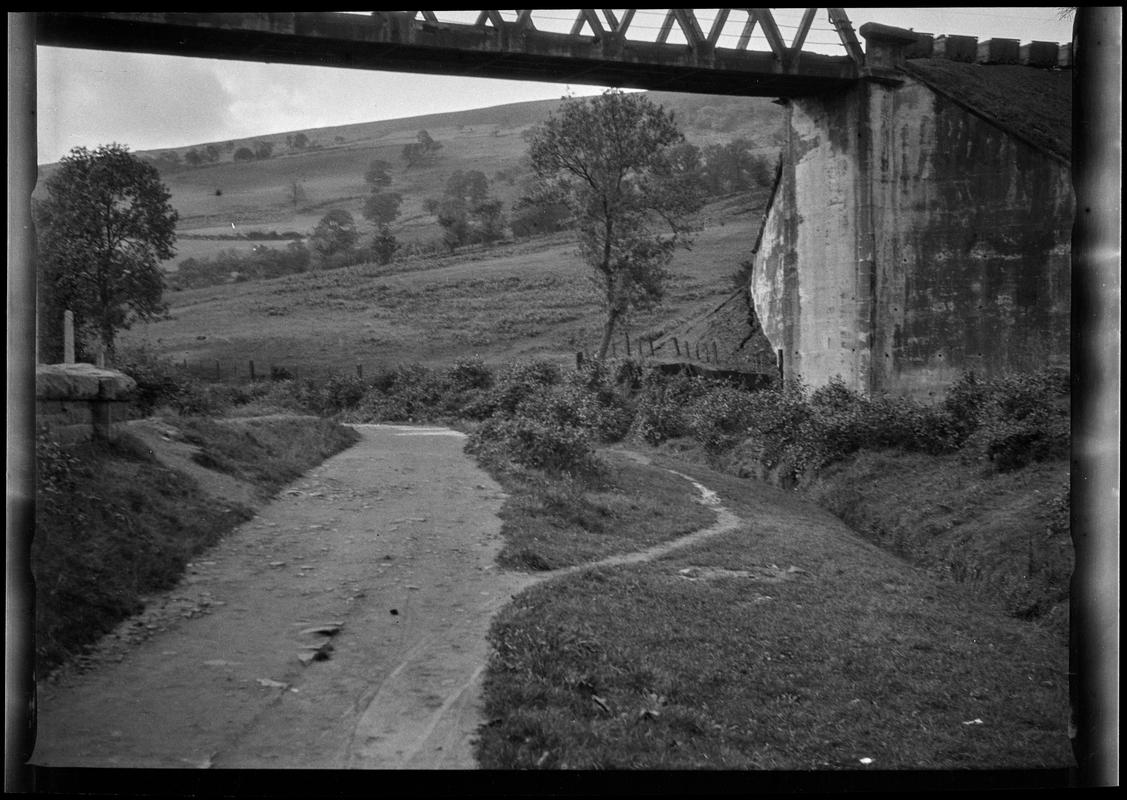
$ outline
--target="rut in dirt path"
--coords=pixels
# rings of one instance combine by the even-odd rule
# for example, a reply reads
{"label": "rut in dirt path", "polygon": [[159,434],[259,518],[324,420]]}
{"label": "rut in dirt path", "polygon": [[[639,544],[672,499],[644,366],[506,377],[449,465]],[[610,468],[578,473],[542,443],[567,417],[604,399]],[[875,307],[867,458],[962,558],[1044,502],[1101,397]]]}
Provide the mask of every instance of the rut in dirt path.
{"label": "rut in dirt path", "polygon": [[472,738],[479,721],[479,678],[487,657],[486,634],[490,619],[530,579],[496,569],[502,489],[462,452],[463,436],[446,429],[356,425],[362,441],[308,473],[195,562],[179,586],[150,604],[180,609],[185,603],[207,609],[201,616],[174,616],[142,644],[126,649],[120,661],[40,687],[38,738],[32,764],[55,766],[326,768],[473,768]]}
{"label": "rut in dirt path", "polygon": [[[706,488],[687,476],[718,516],[714,526],[644,550],[536,575],[501,571],[494,562],[500,547],[501,488],[463,453],[463,434],[443,428],[355,424],[362,441],[306,474],[195,562],[179,586],[149,604],[175,613],[145,617],[161,621],[151,637],[140,644],[115,650],[120,661],[40,687],[38,740],[32,763],[44,766],[356,769],[473,769],[473,741],[483,718],[480,683],[488,658],[486,635],[492,619],[521,589],[588,569],[643,561],[733,529],[741,522]],[[648,464],[646,456],[620,450],[625,455]],[[177,613],[185,608],[204,609],[201,615]]]}

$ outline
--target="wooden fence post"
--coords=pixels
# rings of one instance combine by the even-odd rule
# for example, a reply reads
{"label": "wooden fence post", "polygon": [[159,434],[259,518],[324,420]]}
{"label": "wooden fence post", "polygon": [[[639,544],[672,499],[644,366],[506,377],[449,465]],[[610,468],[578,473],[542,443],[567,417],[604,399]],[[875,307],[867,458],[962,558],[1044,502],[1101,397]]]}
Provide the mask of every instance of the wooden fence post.
{"label": "wooden fence post", "polygon": [[363,371],[362,364],[357,364],[356,369],[357,377],[361,379],[363,378]]}
{"label": "wooden fence post", "polygon": [[249,372],[251,381],[255,381],[255,371],[254,364],[253,360],[249,360]]}
{"label": "wooden fence post", "polygon": [[719,362],[717,345],[715,340],[713,340],[712,345],[712,350],[713,362],[717,363]]}
{"label": "wooden fence post", "polygon": [[681,356],[681,352],[679,344],[677,337],[671,337],[674,344],[677,356],[679,357]]}
{"label": "wooden fence post", "polygon": [[631,344],[629,335],[628,331],[624,331],[624,335],[626,350],[626,357],[629,358],[631,357]]}
{"label": "wooden fence post", "polygon": [[218,360],[215,361],[216,371],[216,381],[221,380],[220,364]]}
{"label": "wooden fence post", "polygon": [[653,340],[652,336],[649,340],[649,353],[652,358],[655,354]]}
{"label": "wooden fence post", "polygon": [[582,369],[584,362],[584,353],[581,351],[576,351],[576,369]]}

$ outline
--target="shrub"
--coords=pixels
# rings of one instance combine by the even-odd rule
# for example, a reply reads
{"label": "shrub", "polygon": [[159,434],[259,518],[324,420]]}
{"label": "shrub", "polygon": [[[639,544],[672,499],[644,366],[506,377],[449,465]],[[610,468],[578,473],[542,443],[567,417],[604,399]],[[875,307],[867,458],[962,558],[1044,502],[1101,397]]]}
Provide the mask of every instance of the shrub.
{"label": "shrub", "polygon": [[477,390],[489,389],[494,383],[494,375],[490,367],[478,358],[457,360],[447,375],[451,385],[456,391]]}
{"label": "shrub", "polygon": [[467,441],[466,451],[478,456],[484,463],[503,466],[505,461],[555,474],[578,476],[590,476],[600,472],[587,432],[576,426],[519,416],[496,416],[487,420],[472,433]]}
{"label": "shrub", "polygon": [[517,407],[514,416],[537,421],[550,426],[572,427],[582,430],[589,436],[600,441],[607,442],[620,440],[628,431],[631,419],[630,410],[615,394],[600,394],[581,385],[566,383],[543,393],[530,395]]}
{"label": "shrub", "polygon": [[703,394],[691,401],[685,411],[685,419],[688,431],[711,455],[730,448],[746,438],[753,422],[757,406],[752,393],[726,385],[718,384],[709,387]]}
{"label": "shrub", "polygon": [[399,366],[392,370],[380,373],[374,380],[356,410],[361,419],[415,422],[458,411],[448,378],[418,364]]}
{"label": "shrub", "polygon": [[1066,456],[1070,446],[1070,424],[1068,402],[1070,379],[1068,371],[1057,368],[1048,368],[1037,372],[1008,375],[989,381],[979,380],[972,372],[962,377],[948,392],[944,405],[951,413],[960,441],[971,455],[988,459],[998,471],[1006,471],[1020,468],[1034,461]]}
{"label": "shrub", "polygon": [[483,420],[496,414],[512,415],[520,404],[530,397],[544,393],[547,388],[559,384],[562,379],[561,368],[553,362],[541,360],[525,362],[517,362],[506,365],[497,376],[493,386],[465,407],[464,412],[469,419]]}
{"label": "shrub", "polygon": [[636,403],[635,414],[630,430],[631,435],[641,438],[648,443],[656,445],[668,439],[683,436],[689,433],[689,423],[686,417],[686,405],[706,390],[701,379],[689,377],[681,372],[669,377],[656,370],[652,370],[643,377],[641,391]]}
{"label": "shrub", "polygon": [[184,404],[192,405],[192,395],[200,391],[199,383],[169,361],[160,357],[149,347],[143,345],[120,351],[117,361],[117,369],[134,379],[138,383],[132,402],[139,412],[146,415],[161,407],[167,406],[181,410]]}

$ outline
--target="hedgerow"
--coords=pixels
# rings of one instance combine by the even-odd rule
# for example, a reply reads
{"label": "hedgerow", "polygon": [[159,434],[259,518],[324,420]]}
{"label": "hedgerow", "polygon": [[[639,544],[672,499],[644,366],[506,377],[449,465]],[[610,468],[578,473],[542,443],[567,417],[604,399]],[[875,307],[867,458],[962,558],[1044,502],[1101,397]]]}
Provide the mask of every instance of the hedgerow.
{"label": "hedgerow", "polygon": [[[513,448],[514,463],[542,463],[547,470],[587,471],[592,447],[630,437],[655,446],[673,438],[693,441],[714,459],[739,449],[761,466],[755,472],[797,482],[861,450],[898,449],[931,454],[958,453],[998,471],[1015,470],[1034,461],[1066,456],[1070,441],[1068,372],[1056,368],[986,380],[969,372],[949,388],[943,403],[929,404],[902,397],[860,394],[838,377],[813,390],[798,380],[756,391],[686,373],[669,374],[632,360],[589,361],[570,371],[547,359],[513,362],[495,368],[476,358],[459,360],[445,370],[411,364],[380,371],[367,378],[344,373],[323,379],[261,381],[243,386],[203,384],[145,350],[128,353],[122,367],[138,381],[137,405],[146,413],[165,406],[185,415],[221,413],[224,409],[247,405],[300,411],[357,422],[463,422],[479,426],[473,444],[481,453]],[[490,449],[483,439],[497,435],[499,446]],[[531,451],[543,446],[543,456]]]}

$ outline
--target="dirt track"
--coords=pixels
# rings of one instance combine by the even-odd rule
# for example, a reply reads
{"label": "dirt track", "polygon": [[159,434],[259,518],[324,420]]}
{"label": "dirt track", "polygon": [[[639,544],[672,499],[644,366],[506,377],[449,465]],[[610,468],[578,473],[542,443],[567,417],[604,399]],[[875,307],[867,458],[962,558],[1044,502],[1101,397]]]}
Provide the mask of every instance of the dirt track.
{"label": "dirt track", "polygon": [[[32,763],[44,766],[274,768],[473,768],[472,737],[479,720],[480,675],[487,656],[485,635],[491,617],[531,578],[498,570],[500,487],[462,454],[462,436],[442,429],[357,426],[363,441],[314,469],[195,563],[179,587],[155,600],[145,619],[156,630],[141,644],[119,647],[108,663],[40,688],[37,745]],[[339,632],[331,636],[311,629],[338,624]]]}
{"label": "dirt track", "polygon": [[[296,482],[196,562],[176,589],[150,600],[144,613],[123,624],[97,647],[94,668],[83,674],[69,673],[40,688],[37,744],[32,764],[51,767],[326,769],[474,769],[473,739],[482,721],[481,678],[488,656],[486,635],[491,619],[522,587],[598,565],[633,563],[732,529],[740,521],[707,489],[686,476],[717,514],[716,524],[677,540],[590,564],[532,576],[499,570],[501,488],[462,452],[463,435],[444,428],[356,425],[363,439]],[[159,425],[134,432],[182,469],[194,469],[183,444],[162,437]],[[217,484],[212,490],[227,493],[235,489]]]}

